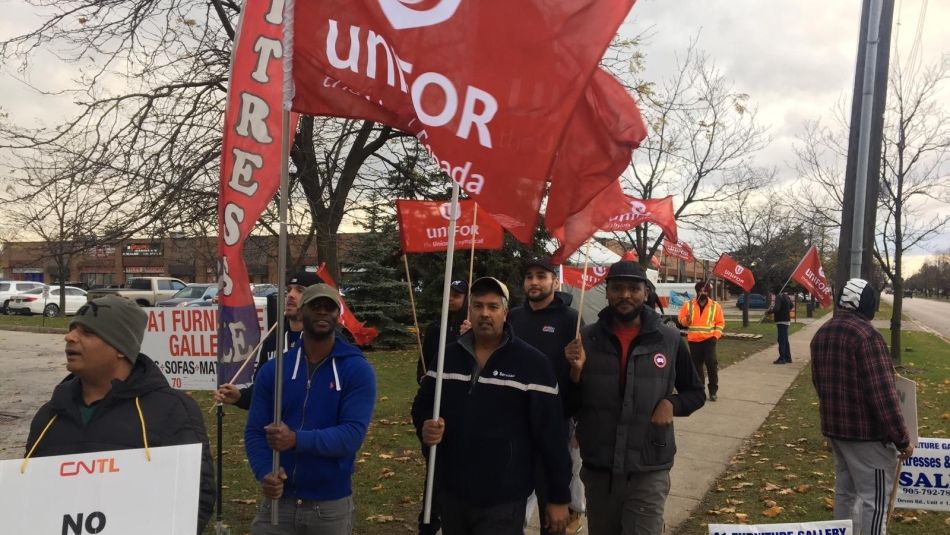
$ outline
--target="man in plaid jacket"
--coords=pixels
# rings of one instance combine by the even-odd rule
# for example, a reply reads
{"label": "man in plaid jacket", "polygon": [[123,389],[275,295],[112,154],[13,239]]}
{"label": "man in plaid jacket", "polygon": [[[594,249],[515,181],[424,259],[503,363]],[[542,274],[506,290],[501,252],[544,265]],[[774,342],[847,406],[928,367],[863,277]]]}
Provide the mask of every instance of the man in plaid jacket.
{"label": "man in plaid jacket", "polygon": [[913,451],[900,409],[890,354],[882,336],[870,322],[877,308],[878,293],[866,280],[855,278],[848,281],[838,296],[836,316],[818,330],[811,342],[812,380],[818,394],[822,433],[828,438],[834,452],[836,476],[835,519],[852,519],[856,533],[867,535],[884,535],[887,507],[898,460],[906,459]]}

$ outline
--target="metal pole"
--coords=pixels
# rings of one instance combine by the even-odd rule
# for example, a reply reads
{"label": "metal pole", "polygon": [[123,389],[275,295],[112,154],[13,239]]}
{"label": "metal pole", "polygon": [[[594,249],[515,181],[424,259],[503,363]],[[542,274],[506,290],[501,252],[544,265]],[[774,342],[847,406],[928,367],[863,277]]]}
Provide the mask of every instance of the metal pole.
{"label": "metal pole", "polygon": [[[459,184],[452,179],[452,191],[450,211],[451,215],[449,223],[446,261],[444,277],[439,342],[437,357],[437,369],[433,409],[433,419],[438,420],[440,412],[441,397],[448,317],[449,295],[452,276],[455,247],[456,225],[459,212]],[[431,512],[437,449],[437,445],[431,445],[429,454],[424,501],[423,523],[429,524]]]}
{"label": "metal pole", "polygon": [[[279,191],[279,230],[278,253],[277,334],[275,342],[275,353],[276,363],[274,397],[274,425],[281,424],[282,411],[284,332],[285,328],[284,319],[286,276],[286,253],[288,249],[287,224],[289,177],[289,145],[290,111],[285,109],[282,114],[281,131],[281,173]],[[280,466],[280,452],[274,449],[272,459],[272,471],[275,476],[279,476]],[[279,525],[279,499],[273,499],[271,521],[272,525]]]}
{"label": "metal pole", "polygon": [[882,0],[871,0],[869,5],[867,43],[865,54],[860,119],[856,177],[854,197],[854,210],[852,227],[850,257],[850,277],[861,277],[864,236],[864,225],[869,162],[868,157],[870,150],[872,111],[875,97],[874,93],[882,4]]}
{"label": "metal pole", "polygon": [[407,257],[407,256],[404,252],[402,256],[405,269],[407,283],[414,325],[415,326],[417,343],[419,351],[419,356],[422,366],[423,374],[427,373],[427,364],[424,357],[421,336],[420,327],[418,322],[413,290]]}

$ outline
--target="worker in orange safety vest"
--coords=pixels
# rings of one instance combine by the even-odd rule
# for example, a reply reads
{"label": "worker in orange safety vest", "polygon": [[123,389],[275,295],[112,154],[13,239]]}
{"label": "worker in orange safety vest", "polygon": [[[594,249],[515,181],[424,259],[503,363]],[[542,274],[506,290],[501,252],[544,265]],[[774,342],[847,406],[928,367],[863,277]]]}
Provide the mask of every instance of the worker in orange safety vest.
{"label": "worker in orange safety vest", "polygon": [[716,401],[718,390],[718,363],[716,353],[716,342],[722,335],[725,323],[722,306],[709,296],[712,286],[710,281],[699,281],[695,286],[697,297],[689,301],[687,305],[682,307],[679,312],[678,322],[687,332],[687,339],[693,363],[702,381],[708,375],[709,401]]}

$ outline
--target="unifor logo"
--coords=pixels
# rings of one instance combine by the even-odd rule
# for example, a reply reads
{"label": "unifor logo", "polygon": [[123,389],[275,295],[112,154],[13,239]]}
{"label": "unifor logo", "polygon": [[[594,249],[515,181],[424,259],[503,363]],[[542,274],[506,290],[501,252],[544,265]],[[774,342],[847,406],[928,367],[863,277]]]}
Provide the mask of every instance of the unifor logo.
{"label": "unifor logo", "polygon": [[820,266],[818,270],[819,276],[823,278],[825,278],[825,274],[823,269],[824,268]]}
{"label": "unifor logo", "polygon": [[443,203],[439,208],[440,215],[447,220],[457,220],[461,215],[461,206],[456,206],[453,218],[452,209],[452,203]]}
{"label": "unifor logo", "polygon": [[453,16],[462,0],[378,0],[384,14],[394,29],[398,30],[431,26],[444,22]]}
{"label": "unifor logo", "polygon": [[735,268],[735,272],[737,275],[741,275],[744,271],[744,267],[737,265]]}
{"label": "unifor logo", "polygon": [[597,277],[603,277],[607,274],[608,268],[604,266],[596,266],[592,268],[592,270],[593,274]]}
{"label": "unifor logo", "polygon": [[647,207],[642,201],[638,200],[630,201],[631,212],[638,215],[645,215],[647,212]]}

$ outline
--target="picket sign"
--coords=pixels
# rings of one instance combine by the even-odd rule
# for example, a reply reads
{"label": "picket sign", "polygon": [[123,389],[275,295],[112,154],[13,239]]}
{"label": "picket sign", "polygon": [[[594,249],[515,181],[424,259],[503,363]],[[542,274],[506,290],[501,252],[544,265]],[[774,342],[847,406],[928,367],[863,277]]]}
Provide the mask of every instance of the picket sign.
{"label": "picket sign", "polygon": [[899,484],[895,507],[913,509],[922,509],[936,511],[950,511],[950,439],[927,438],[921,437],[917,443],[912,456],[904,461],[900,467]]}
{"label": "picket sign", "polygon": [[53,534],[76,535],[84,534],[193,535],[197,528],[201,455],[201,444],[149,448],[151,460],[146,459],[145,449],[137,449],[32,458],[21,473],[22,460],[0,460],[0,516],[3,520],[3,532],[14,534]]}
{"label": "picket sign", "polygon": [[895,378],[895,385],[898,393],[902,415],[907,429],[911,444],[916,445],[919,439],[918,434],[917,391],[917,383],[907,378],[897,375]]}
{"label": "picket sign", "polygon": [[748,534],[763,535],[852,535],[852,520],[834,520],[830,521],[772,524],[708,524],[708,535],[744,535]]}

